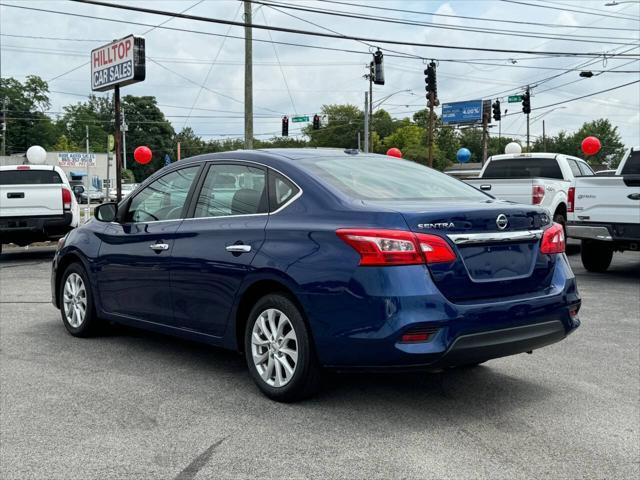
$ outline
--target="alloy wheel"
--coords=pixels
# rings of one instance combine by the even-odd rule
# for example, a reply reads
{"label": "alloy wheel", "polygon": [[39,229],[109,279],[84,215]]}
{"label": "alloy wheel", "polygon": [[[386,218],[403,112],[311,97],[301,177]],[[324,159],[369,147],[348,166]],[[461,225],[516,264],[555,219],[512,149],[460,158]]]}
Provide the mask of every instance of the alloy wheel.
{"label": "alloy wheel", "polygon": [[87,294],[84,282],[81,276],[76,273],[71,273],[66,279],[63,292],[63,305],[66,319],[71,327],[75,328],[79,328],[85,320],[87,308]]}
{"label": "alloy wheel", "polygon": [[281,310],[271,308],[262,312],[255,321],[252,332],[251,341],[251,351],[253,361],[259,375],[266,384],[273,387],[282,387],[288,384],[294,375],[298,362],[298,342],[294,328],[289,318]]}

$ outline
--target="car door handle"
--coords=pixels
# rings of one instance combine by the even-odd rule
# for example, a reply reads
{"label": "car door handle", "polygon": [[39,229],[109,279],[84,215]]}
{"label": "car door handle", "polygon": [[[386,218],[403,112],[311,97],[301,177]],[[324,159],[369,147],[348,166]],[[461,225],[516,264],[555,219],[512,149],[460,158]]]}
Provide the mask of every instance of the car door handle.
{"label": "car door handle", "polygon": [[237,245],[232,245],[226,246],[226,250],[229,252],[238,253],[247,253],[251,251],[251,247],[250,245],[240,244],[235,244]]}
{"label": "car door handle", "polygon": [[165,251],[169,249],[169,245],[164,243],[154,243],[156,244],[152,244],[148,247],[155,251]]}
{"label": "car door handle", "polygon": [[492,186],[491,185],[483,184],[485,185],[480,185],[480,189],[483,190],[491,190]]}

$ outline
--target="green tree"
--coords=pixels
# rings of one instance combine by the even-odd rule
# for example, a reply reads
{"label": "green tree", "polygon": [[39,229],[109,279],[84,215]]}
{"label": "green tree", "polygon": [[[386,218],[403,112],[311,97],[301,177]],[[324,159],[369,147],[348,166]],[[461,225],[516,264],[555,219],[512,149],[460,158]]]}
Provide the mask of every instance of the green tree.
{"label": "green tree", "polygon": [[50,106],[48,88],[48,84],[38,76],[27,76],[23,83],[13,78],[0,78],[0,108],[6,109],[6,154],[10,154],[25,151],[32,145],[40,145],[46,149],[50,149],[60,135],[58,127],[45,112]]}
{"label": "green tree", "polygon": [[[152,96],[134,96],[128,95],[123,98],[123,107],[129,127],[127,134],[127,150],[128,166],[133,172],[137,181],[141,181],[164,166],[164,158],[167,153],[175,159],[175,133],[173,127],[165,117],[162,111],[158,108],[156,98]],[[152,161],[148,164],[142,166],[133,160],[133,151],[139,146],[148,146],[153,153]]]}
{"label": "green tree", "polygon": [[175,141],[176,145],[180,143],[181,158],[186,158],[197,155],[208,153],[207,144],[204,140],[196,135],[191,127],[184,127],[180,132],[175,135]]}
{"label": "green tree", "polygon": [[328,115],[328,120],[327,125],[317,130],[313,130],[312,125],[308,125],[302,129],[304,134],[310,138],[309,145],[319,147],[348,148],[358,148],[357,141],[359,131],[363,136],[363,125],[364,119],[363,112],[353,105],[324,105],[322,108],[322,114]]}
{"label": "green tree", "polygon": [[63,134],[68,140],[71,145],[75,145],[84,150],[86,143],[87,132],[88,130],[89,146],[90,150],[94,152],[104,152],[107,148],[107,135],[113,132],[114,113],[113,112],[113,101],[108,97],[102,97],[90,96],[88,100],[64,107],[64,113],[62,117],[59,121]]}
{"label": "green tree", "polygon": [[70,141],[66,135],[62,134],[57,141],[51,148],[52,151],[75,152],[82,151],[82,149],[77,145]]}
{"label": "green tree", "polygon": [[[613,166],[617,166],[622,158],[624,151],[624,145],[621,140],[617,127],[613,126],[608,119],[599,119],[589,122],[585,122],[579,130],[574,135],[574,142],[577,146],[578,153],[575,153],[594,165],[605,163],[609,163]],[[595,155],[591,156],[587,156],[582,153],[580,145],[583,139],[589,136],[595,136],[600,140],[602,147],[600,151]]]}

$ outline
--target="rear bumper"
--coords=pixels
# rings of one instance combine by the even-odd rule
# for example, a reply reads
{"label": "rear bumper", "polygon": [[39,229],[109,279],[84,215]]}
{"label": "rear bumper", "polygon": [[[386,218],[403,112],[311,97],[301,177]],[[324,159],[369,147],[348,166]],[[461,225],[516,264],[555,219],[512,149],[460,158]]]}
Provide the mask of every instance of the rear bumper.
{"label": "rear bumper", "polygon": [[20,217],[4,217],[0,218],[0,238],[3,243],[44,240],[49,238],[62,236],[72,229],[73,216],[71,212],[66,212],[62,215],[48,216]]}
{"label": "rear bumper", "polygon": [[624,223],[600,223],[570,222],[567,225],[567,233],[568,237],[580,239],[607,241],[611,242],[618,241],[640,242],[640,224]]}
{"label": "rear bumper", "polygon": [[[400,282],[399,278],[376,278],[368,292],[354,290],[350,300],[320,296],[304,299],[302,303],[314,333],[316,349],[320,361],[324,366],[345,370],[430,369],[478,362],[535,350],[562,340],[580,326],[575,310],[580,308],[581,301],[573,274],[566,258],[563,254],[558,257],[551,286],[540,292],[498,297],[492,300],[455,303],[448,301],[430,282],[426,282],[418,267],[404,271],[405,275],[415,274],[414,281]],[[403,334],[421,330],[433,332],[425,342],[402,342]],[[401,289],[405,296],[372,295],[375,288],[380,293]],[[427,285],[424,290],[418,285]]]}

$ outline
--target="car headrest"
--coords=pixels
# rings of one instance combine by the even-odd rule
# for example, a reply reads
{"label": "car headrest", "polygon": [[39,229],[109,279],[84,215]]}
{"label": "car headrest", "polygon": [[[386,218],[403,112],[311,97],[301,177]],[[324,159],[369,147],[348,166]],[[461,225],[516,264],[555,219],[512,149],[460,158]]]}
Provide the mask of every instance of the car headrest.
{"label": "car headrest", "polygon": [[231,204],[231,214],[233,215],[254,214],[264,210],[260,208],[262,199],[262,192],[251,189],[239,189],[234,195]]}

